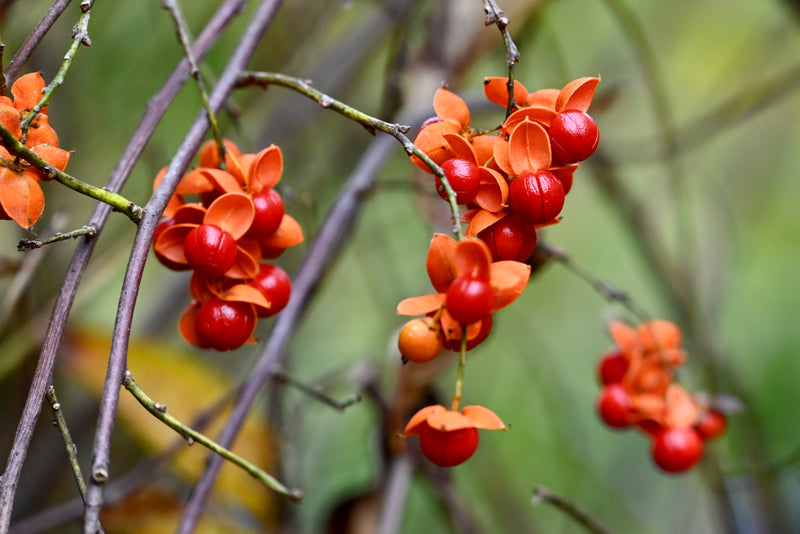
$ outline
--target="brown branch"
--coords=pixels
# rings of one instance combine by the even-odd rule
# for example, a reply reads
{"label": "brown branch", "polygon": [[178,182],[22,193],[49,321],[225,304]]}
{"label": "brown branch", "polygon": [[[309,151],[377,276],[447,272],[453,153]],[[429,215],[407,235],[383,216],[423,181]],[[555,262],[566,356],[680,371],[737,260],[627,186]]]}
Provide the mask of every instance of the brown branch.
{"label": "brown branch", "polygon": [[586,530],[594,534],[611,534],[611,532],[604,527],[595,519],[586,512],[579,508],[575,505],[541,486],[536,486],[533,491],[533,503],[536,504],[540,501],[544,501],[554,506],[569,516],[578,523],[582,525]]}

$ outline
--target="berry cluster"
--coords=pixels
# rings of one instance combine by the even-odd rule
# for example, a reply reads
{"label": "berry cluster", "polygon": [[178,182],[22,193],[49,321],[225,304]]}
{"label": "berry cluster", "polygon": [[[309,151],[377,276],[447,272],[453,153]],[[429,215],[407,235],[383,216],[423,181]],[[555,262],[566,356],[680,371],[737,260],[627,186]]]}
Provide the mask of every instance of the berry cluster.
{"label": "berry cluster", "polygon": [[675,473],[688,470],[699,461],[703,453],[704,441],[718,437],[726,430],[727,417],[698,397],[694,397],[674,381],[674,371],[686,361],[686,353],[681,347],[682,333],[675,324],[657,319],[634,328],[618,322],[612,324],[610,330],[615,346],[600,357],[598,368],[598,378],[603,387],[597,402],[598,415],[605,424],[614,429],[638,428],[652,439],[651,455],[656,465],[666,472]]}
{"label": "berry cluster", "polygon": [[[63,171],[66,167],[71,153],[59,148],[59,141],[55,130],[50,126],[47,114],[47,106],[42,107],[31,120],[30,116],[41,97],[46,85],[40,73],[36,72],[22,76],[13,85],[11,89],[13,99],[0,95],[0,124],[34,153],[53,167]],[[25,161],[11,156],[5,146],[0,146],[0,219],[11,219],[24,228],[28,228],[37,222],[43,212],[45,199],[39,182],[52,180],[52,176],[48,176]],[[24,126],[27,118],[28,124]]]}
{"label": "berry cluster", "polygon": [[[255,154],[242,154],[232,142],[224,141],[224,166],[217,144],[209,141],[201,147],[198,167],[183,176],[156,230],[153,243],[154,253],[161,263],[173,270],[193,270],[189,288],[193,298],[180,320],[180,332],[186,341],[199,347],[225,351],[236,349],[252,338],[257,319],[277,314],[288,302],[291,290],[290,278],[279,266],[261,260],[276,258],[287,248],[303,241],[303,232],[297,221],[285,212],[282,198],[274,189],[282,174],[283,162],[279,147],[272,145]],[[162,169],[154,182],[157,186],[167,169]]]}
{"label": "berry cluster", "polygon": [[[573,176],[579,162],[589,157],[598,146],[599,132],[596,123],[587,113],[599,79],[586,77],[574,80],[560,90],[545,89],[529,93],[521,83],[514,81],[514,98],[518,108],[503,121],[496,134],[481,134],[470,128],[470,111],[461,98],[444,88],[438,90],[434,98],[435,116],[423,123],[414,143],[444,170],[445,175],[456,195],[456,202],[469,208],[462,219],[469,224],[467,236],[477,236],[488,244],[495,260],[525,261],[532,253],[536,244],[536,228],[556,223],[573,183]],[[506,108],[508,100],[507,78],[486,78],[483,91],[489,100]],[[435,190],[447,200],[445,189],[437,177]],[[432,172],[419,158],[412,158],[421,169]]]}

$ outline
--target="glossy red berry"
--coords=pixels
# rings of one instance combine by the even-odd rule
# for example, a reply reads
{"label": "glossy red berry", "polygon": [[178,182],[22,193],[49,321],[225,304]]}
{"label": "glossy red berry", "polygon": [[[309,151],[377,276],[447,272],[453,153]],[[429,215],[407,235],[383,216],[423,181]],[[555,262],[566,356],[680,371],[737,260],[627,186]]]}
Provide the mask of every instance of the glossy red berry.
{"label": "glossy red berry", "polygon": [[447,431],[435,429],[426,424],[420,429],[419,440],[423,455],[429,460],[440,467],[451,467],[462,463],[471,457],[477,448],[479,441],[478,431],[473,426],[456,430]]}
{"label": "glossy red berry", "polygon": [[430,317],[411,319],[402,329],[398,338],[398,347],[402,356],[407,360],[419,363],[423,363],[431,360],[440,354],[443,347],[436,322]]}
{"label": "glossy red berry", "polygon": [[184,242],[184,250],[187,261],[192,268],[212,276],[221,276],[235,264],[238,254],[236,241],[231,234],[214,225],[208,224],[202,224],[189,231]]}
{"label": "glossy red berry", "polygon": [[[478,193],[478,189],[480,184],[480,172],[478,166],[472,162],[468,160],[460,158],[452,158],[441,164],[441,166],[449,183],[456,195],[456,202],[461,205],[466,204],[474,200]],[[437,176],[435,181],[437,192],[441,198],[448,200],[446,190]]]}
{"label": "glossy red berry", "polygon": [[251,237],[258,239],[269,237],[279,228],[285,212],[283,201],[280,195],[272,189],[267,189],[259,192],[253,195],[252,199],[255,209],[255,215],[248,234]]}
{"label": "glossy red berry", "polygon": [[652,457],[657,466],[668,473],[676,473],[688,470],[699,461],[703,453],[703,442],[699,434],[693,428],[666,428],[654,438],[651,451]]}
{"label": "glossy red berry", "polygon": [[622,385],[618,383],[614,383],[606,386],[601,392],[597,402],[597,411],[599,416],[604,423],[612,428],[622,429],[631,426],[630,417],[632,409],[630,398],[627,392]]}
{"label": "glossy red berry", "polygon": [[599,140],[599,131],[596,123],[586,112],[575,110],[567,110],[558,114],[552,119],[549,131],[553,159],[562,163],[573,163],[585,160],[596,150]]}
{"label": "glossy red berry", "polygon": [[558,178],[562,185],[565,195],[569,193],[572,187],[573,183],[574,174],[578,167],[578,164],[573,164],[562,167],[554,168],[548,170]]}
{"label": "glossy red berry", "polygon": [[598,378],[603,385],[621,382],[625,375],[629,366],[629,362],[622,352],[617,349],[612,349],[601,356],[598,366]]}
{"label": "glossy red berry", "polygon": [[536,229],[531,225],[527,223],[518,215],[512,213],[479,233],[478,237],[487,244],[492,254],[494,261],[511,260],[523,262],[530,257],[536,247],[537,239]]}
{"label": "glossy red berry", "polygon": [[253,305],[244,302],[224,301],[215,296],[201,305],[197,312],[195,323],[195,330],[198,337],[204,346],[220,351],[227,351],[236,349],[246,342],[252,334],[256,323],[256,313]]}
{"label": "glossy red berry", "polygon": [[481,319],[490,313],[494,298],[492,289],[488,281],[461,275],[453,281],[448,289],[446,296],[446,307],[452,317],[461,324],[471,324]]}
{"label": "glossy red berry", "polygon": [[718,437],[724,433],[727,427],[727,418],[725,414],[715,409],[712,409],[705,412],[701,417],[695,428],[698,434],[705,440],[709,440]]}
{"label": "glossy red berry", "polygon": [[509,206],[511,211],[521,216],[527,223],[535,225],[547,222],[558,216],[564,206],[565,196],[563,187],[560,180],[554,175],[547,171],[525,172],[513,179],[509,187]]}
{"label": "glossy red berry", "polygon": [[263,318],[273,316],[282,310],[287,304],[290,298],[291,292],[291,280],[288,274],[279,266],[267,263],[262,263],[259,267],[259,272],[250,284],[260,291],[271,304],[270,308],[257,307],[257,314],[259,318]]}

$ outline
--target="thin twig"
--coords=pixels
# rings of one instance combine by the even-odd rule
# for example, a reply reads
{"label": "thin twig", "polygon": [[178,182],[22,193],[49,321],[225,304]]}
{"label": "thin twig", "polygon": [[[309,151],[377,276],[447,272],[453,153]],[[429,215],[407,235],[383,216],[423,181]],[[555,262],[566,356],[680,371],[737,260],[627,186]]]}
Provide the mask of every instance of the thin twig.
{"label": "thin twig", "polygon": [[[209,127],[207,115],[203,112],[196,118],[172,160],[164,176],[145,207],[145,215],[135,237],[128,264],[118,305],[107,372],[102,395],[93,448],[93,461],[84,522],[84,534],[92,533],[97,524],[103,501],[102,489],[109,475],[111,440],[115,423],[120,385],[127,366],[127,354],[134,309],[142,276],[154,233],[162,213],[190,162],[200,146]],[[236,85],[237,77],[249,60],[281,2],[280,0],[261,0],[243,35],[231,56],[210,99],[211,106],[216,112],[220,109]],[[220,442],[225,447],[231,445]]]}
{"label": "thin twig", "polygon": [[401,143],[405,151],[409,156],[414,155],[424,162],[440,180],[447,194],[453,222],[453,232],[460,240],[464,236],[460,218],[459,206],[456,201],[456,195],[449,182],[443,170],[426,154],[417,147],[413,143],[405,134],[409,132],[410,127],[399,123],[390,123],[371,116],[337,100],[312,87],[308,81],[278,73],[262,72],[244,72],[239,76],[239,86],[256,85],[266,88],[271,85],[277,85],[291,89],[317,102],[322,108],[334,111],[362,125],[373,135],[378,131],[391,135]]}
{"label": "thin twig", "polygon": [[[61,345],[64,328],[85,270],[96,243],[96,239],[80,239],[57,297],[44,339],[41,352],[2,478],[0,478],[0,532],[7,531],[21,472],[40,412],[46,389],[50,382],[56,357]],[[107,182],[106,187],[109,191],[118,191],[122,189],[157,125],[188,76],[185,60],[182,60],[159,91],[148,102],[147,109]],[[196,41],[195,50],[196,57],[204,56],[219,36],[222,30],[242,8],[244,0],[227,0],[214,15]],[[107,204],[98,203],[86,224],[92,226],[100,233],[112,210]]]}
{"label": "thin twig", "polygon": [[17,249],[21,252],[40,248],[45,245],[71,239],[76,239],[82,236],[94,237],[97,233],[97,230],[94,226],[86,225],[80,228],[64,233],[57,233],[49,238],[41,240],[32,240],[22,239],[18,244]]}
{"label": "thin twig", "polygon": [[190,444],[197,443],[207,448],[221,457],[241,468],[276,493],[294,502],[300,502],[302,498],[302,491],[295,489],[289,489],[276,479],[250,462],[215,442],[203,434],[187,426],[177,419],[166,412],[166,406],[156,403],[138,386],[130,372],[126,371],[123,381],[123,385],[145,409],[184,438]]}
{"label": "thin twig", "polygon": [[296,380],[285,373],[279,372],[272,376],[273,381],[291,386],[311,397],[333,408],[338,412],[342,412],[347,408],[355,404],[359,403],[362,399],[359,394],[352,394],[346,401],[340,402],[326,395],[315,388]]}
{"label": "thin twig", "polygon": [[547,489],[541,486],[536,486],[533,491],[533,495],[532,504],[535,505],[542,501],[549,503],[562,511],[584,527],[588,531],[594,534],[611,534],[611,532],[604,527],[595,519],[587,513],[570,502],[551,492]]}
{"label": "thin twig", "polygon": [[484,11],[486,15],[485,25],[497,25],[503,39],[506,50],[506,58],[509,75],[507,81],[508,101],[506,113],[506,117],[510,116],[517,107],[514,94],[515,79],[514,66],[520,59],[520,53],[508,30],[509,21],[504,11],[500,9],[495,0],[484,0]]}
{"label": "thin twig", "polygon": [[26,63],[30,56],[55,22],[70,4],[71,0],[55,0],[54,2],[24,41],[17,52],[9,63],[4,73],[4,79],[0,88],[0,94],[4,94],[7,89],[7,80],[16,78],[22,67]]}

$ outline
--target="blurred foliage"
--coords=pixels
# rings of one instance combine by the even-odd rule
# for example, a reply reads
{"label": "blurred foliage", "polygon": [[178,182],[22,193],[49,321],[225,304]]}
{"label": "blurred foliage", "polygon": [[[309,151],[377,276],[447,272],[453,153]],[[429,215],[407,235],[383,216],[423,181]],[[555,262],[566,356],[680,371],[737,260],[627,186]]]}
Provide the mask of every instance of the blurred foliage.
{"label": "blurred foliage", "polygon": [[[652,221],[656,236],[679,267],[692,274],[693,309],[706,328],[703,341],[688,335],[689,364],[679,379],[694,388],[737,395],[745,411],[732,417],[730,432],[711,448],[725,485],[714,488],[709,468],[672,478],[655,472],[642,436],[609,432],[594,416],[596,358],[610,343],[603,326],[610,317],[633,319],[559,264],[544,265],[521,298],[497,316],[491,339],[469,356],[464,399],[490,407],[512,426],[508,433],[485,433],[474,459],[448,472],[452,496],[469,512],[479,532],[582,532],[568,517],[546,504],[530,506],[532,486],[542,484],[585,509],[613,532],[664,533],[795,532],[800,528],[797,423],[800,331],[797,327],[798,291],[800,164],[800,38],[798,13],[791,2],[738,0],[660,2],[557,0],[502,1],[522,57],[515,74],[528,88],[559,87],[576,76],[602,75],[593,114],[601,129],[601,154],[582,165],[560,223],[543,236],[601,279],[624,291],[654,316],[685,323],[615,196],[607,194],[602,179],[612,173]],[[406,0],[286,1],[250,66],[311,79],[317,88],[366,112],[392,119],[430,115],[433,92],[442,82],[479,107],[484,75],[505,75],[505,55],[497,28],[484,27],[480,2]],[[398,147],[385,165],[341,254],[320,286],[286,357],[287,373],[342,399],[370,382],[389,397],[400,373],[395,334],[404,320],[393,313],[399,300],[430,291],[424,265],[431,232],[448,230],[447,209]],[[181,56],[168,15],[153,2],[96,3],[90,25],[93,46],[81,50],[66,82],[51,102],[50,116],[64,147],[75,150],[68,172],[101,187],[152,96]],[[286,532],[322,532],[331,512],[349,498],[371,494],[385,478],[380,411],[368,399],[340,414],[285,386],[271,385],[255,415],[263,420],[257,438],[280,452],[275,467],[283,480],[306,493],[303,505],[279,505]],[[277,142],[286,158],[281,193],[311,239],[338,191],[373,139],[361,128],[282,88],[237,91],[222,119],[225,134],[247,151]],[[260,346],[220,355],[190,349],[177,336],[177,317],[189,298],[186,278],[150,261],[141,287],[129,366],[152,397],[180,409],[188,422],[249,374]],[[85,468],[89,462],[98,390],[133,229],[125,217],[113,217],[99,241],[71,319],[65,360],[56,371],[55,383]],[[54,297],[73,249],[70,241],[27,254],[41,255],[31,280],[0,322],[0,456],[7,457]],[[14,516],[20,519],[76,495],[58,434],[47,426],[45,411],[23,473]],[[123,193],[144,204],[157,169],[166,165],[200,107],[196,87],[187,84],[162,122]],[[125,404],[114,446],[112,480],[165,448],[169,432]],[[455,532],[442,494],[418,473],[413,480],[401,532]],[[44,216],[33,232],[40,236],[83,225],[93,203],[49,182]],[[166,517],[185,498],[192,483],[173,468],[157,473],[127,513],[140,518],[155,500]],[[66,49],[79,6],[74,3],[37,50],[26,68],[52,78]],[[0,27],[8,59],[49,5],[45,0],[16,1],[4,12]],[[0,302],[10,298],[25,269],[15,243],[32,235],[4,222],[0,228]],[[251,4],[224,34],[201,67],[212,83],[247,22]],[[195,34],[218,2],[196,0],[183,6]],[[431,394],[445,399],[451,392],[456,366],[451,364],[433,383]],[[267,492],[250,483],[230,492],[243,503],[271,499]],[[473,124],[490,128],[503,118],[499,109],[473,114]],[[660,123],[652,83],[661,89],[672,132]],[[278,262],[291,273],[303,258],[302,250],[289,252]],[[237,523],[242,530],[273,524],[274,516],[254,527],[250,516]],[[675,154],[664,149],[670,134],[677,142]],[[262,340],[270,334],[268,322],[258,332]],[[80,340],[101,346],[89,352]]]}

